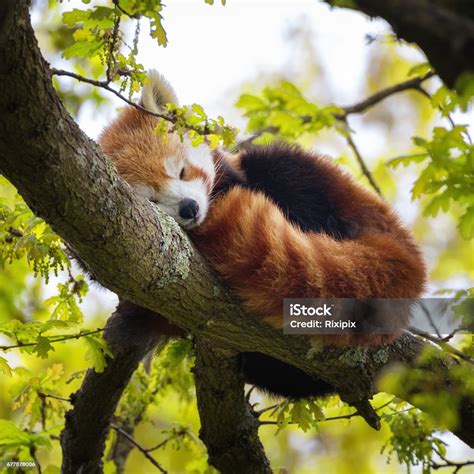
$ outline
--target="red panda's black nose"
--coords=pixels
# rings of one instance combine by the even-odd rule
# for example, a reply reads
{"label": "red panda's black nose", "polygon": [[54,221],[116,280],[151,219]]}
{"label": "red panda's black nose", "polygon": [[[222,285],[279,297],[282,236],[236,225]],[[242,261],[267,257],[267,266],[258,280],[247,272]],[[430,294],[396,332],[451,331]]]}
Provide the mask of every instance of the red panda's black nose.
{"label": "red panda's black nose", "polygon": [[186,219],[192,219],[196,217],[198,213],[199,209],[199,205],[198,204],[195,200],[187,198],[186,198],[181,201],[181,202],[179,206],[179,214],[181,218]]}

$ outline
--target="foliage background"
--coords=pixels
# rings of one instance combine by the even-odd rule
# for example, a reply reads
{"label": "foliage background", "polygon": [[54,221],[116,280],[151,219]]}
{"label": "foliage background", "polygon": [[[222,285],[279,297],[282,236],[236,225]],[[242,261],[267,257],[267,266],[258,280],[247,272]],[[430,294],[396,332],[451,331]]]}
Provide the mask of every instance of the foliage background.
{"label": "foliage background", "polygon": [[[222,114],[227,122],[245,131],[247,123],[273,125],[275,120],[288,137],[332,156],[367,184],[346,141],[347,129],[337,129],[325,113],[327,105],[350,105],[383,88],[407,79],[410,73],[422,74],[423,55],[413,47],[394,41],[383,21],[370,21],[356,12],[334,10],[314,1],[283,2],[234,0],[224,7],[197,1],[175,1],[162,11],[169,46],[162,48],[163,32],[150,39],[146,21],[141,22],[140,46],[133,60],[145,70],[154,67],[166,74],[184,104],[200,103],[211,118]],[[116,298],[105,290],[84,283],[77,268],[69,268],[68,259],[49,227],[33,217],[5,179],[0,181],[0,311],[0,345],[32,344],[0,353],[0,368],[5,373],[0,380],[0,449],[4,458],[37,459],[45,472],[59,472],[60,459],[58,437],[68,396],[78,388],[85,369],[93,365],[99,370],[107,349],[97,332],[77,339],[69,336],[101,328],[114,306]],[[432,102],[415,90],[391,97],[363,114],[349,117],[350,131],[377,184],[421,242],[430,269],[429,295],[441,289],[468,290],[474,279],[473,248],[470,232],[473,216],[458,228],[469,206],[473,206],[472,181],[462,188],[468,192],[438,198],[439,212],[432,199],[443,193],[425,184],[442,177],[436,168],[420,190],[419,199],[412,200],[412,184],[438,159],[435,152],[406,166],[386,166],[395,157],[419,154],[424,150],[409,139],[414,135],[432,141],[434,127],[452,128],[450,121],[438,110],[439,102],[454,122],[466,126],[438,148],[444,153],[450,146],[458,159],[474,160],[467,133],[474,127],[472,109],[461,110],[435,77],[426,83],[426,89],[436,97]],[[273,466],[287,468],[290,472],[311,473],[316,465],[323,472],[403,472],[410,463],[416,471],[427,467],[436,450],[447,450],[449,459],[474,459],[474,453],[448,432],[434,431],[433,422],[397,400],[382,410],[386,415],[381,433],[376,433],[357,418],[318,422],[321,406],[327,419],[352,412],[333,397],[316,405],[280,407],[271,420],[297,421],[300,426],[261,426],[260,433]],[[190,371],[189,342],[172,343],[152,364],[148,374],[143,368],[134,378],[119,408],[115,422],[122,426],[137,424],[133,437],[148,448],[168,441],[152,454],[171,472],[207,472],[205,449],[198,439],[199,426]],[[53,66],[98,79],[104,70],[99,57],[81,59],[60,57],[64,49],[73,45],[70,28],[61,21],[61,14],[90,2],[36,2],[32,15],[41,47]],[[60,76],[54,79],[69,110],[92,139],[124,103],[105,91]],[[307,133],[287,115],[279,113],[290,97],[300,97],[293,87],[280,81],[288,81],[321,110],[320,121]],[[126,472],[156,472],[136,448],[127,459]],[[255,112],[254,103],[273,96],[281,98],[277,106]],[[125,41],[133,51],[134,24],[126,25]],[[380,407],[393,399],[389,395],[379,394],[373,404]],[[259,408],[275,403],[256,394],[252,395]],[[112,458],[106,465],[106,472],[116,472]],[[459,347],[472,347],[472,340],[461,339]],[[117,434],[113,431],[109,441],[109,456]],[[21,235],[12,234],[10,228],[21,229]],[[25,431],[16,433],[14,425]],[[64,342],[52,342],[64,336]]]}

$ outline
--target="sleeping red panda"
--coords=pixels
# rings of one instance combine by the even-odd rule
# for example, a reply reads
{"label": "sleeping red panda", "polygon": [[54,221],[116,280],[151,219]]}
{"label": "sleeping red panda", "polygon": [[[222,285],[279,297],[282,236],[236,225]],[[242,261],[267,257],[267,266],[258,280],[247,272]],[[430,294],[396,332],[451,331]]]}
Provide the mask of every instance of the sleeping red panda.
{"label": "sleeping red panda", "polygon": [[[152,201],[173,217],[187,230],[197,248],[240,300],[248,313],[262,319],[277,328],[282,328],[283,298],[416,298],[421,295],[425,282],[425,267],[419,248],[385,201],[362,187],[329,159],[291,145],[249,146],[233,155],[217,151],[211,154],[205,146],[193,148],[186,137],[183,141],[171,133],[165,140],[153,131],[158,120],[151,115],[129,106],[103,132],[99,141],[105,153],[113,160],[119,172],[138,193]],[[327,382],[311,378],[299,369],[259,353],[243,353],[240,359],[245,380],[273,394],[294,398],[323,395],[335,391]],[[408,324],[408,311],[392,313],[392,335],[364,335],[324,336],[324,342],[341,345],[379,345],[394,339]],[[173,89],[158,73],[152,72],[142,91],[141,106],[153,112],[160,112],[167,102],[177,102]],[[138,308],[137,313],[148,312]]]}

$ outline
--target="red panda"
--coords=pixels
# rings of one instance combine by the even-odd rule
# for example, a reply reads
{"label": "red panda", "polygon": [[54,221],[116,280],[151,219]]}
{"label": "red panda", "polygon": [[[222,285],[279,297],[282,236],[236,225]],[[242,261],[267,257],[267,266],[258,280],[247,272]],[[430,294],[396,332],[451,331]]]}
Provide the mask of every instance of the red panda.
{"label": "red panda", "polygon": [[[277,328],[282,328],[283,298],[418,298],[423,291],[426,273],[421,252],[411,236],[384,200],[365,189],[329,159],[290,145],[249,146],[232,155],[217,151],[211,154],[206,147],[192,148],[187,138],[182,141],[172,133],[165,139],[153,132],[158,120],[151,115],[129,106],[102,133],[99,142],[120,173],[138,193],[154,202],[174,218],[186,229],[197,248],[240,300],[248,313],[262,319]],[[311,378],[299,369],[259,353],[241,354],[242,371],[246,380],[271,393],[294,398],[323,395],[335,391],[326,382]],[[324,342],[341,345],[379,345],[394,339],[408,323],[408,311],[390,313],[391,335],[358,335],[324,336]],[[152,73],[142,92],[141,106],[153,112],[159,112],[167,102],[176,102],[176,96],[170,85],[157,73]]]}

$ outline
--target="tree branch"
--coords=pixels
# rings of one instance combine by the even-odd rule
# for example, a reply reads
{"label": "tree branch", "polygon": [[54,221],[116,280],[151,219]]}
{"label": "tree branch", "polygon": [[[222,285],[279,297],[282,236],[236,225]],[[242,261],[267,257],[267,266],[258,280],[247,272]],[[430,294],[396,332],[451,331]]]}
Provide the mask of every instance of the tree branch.
{"label": "tree branch", "polygon": [[[356,0],[356,8],[370,16],[378,16],[386,20],[392,27],[397,36],[409,42],[416,43],[423,51],[441,79],[450,87],[454,87],[456,80],[465,72],[474,73],[474,57],[472,53],[474,42],[474,9],[471,2],[461,1],[427,0]],[[323,0],[327,3],[333,4],[335,0]]]}
{"label": "tree branch", "polygon": [[146,109],[139,104],[132,101],[116,90],[110,86],[111,81],[110,79],[104,80],[97,80],[91,79],[73,72],[68,71],[54,68],[50,68],[50,72],[51,76],[60,76],[69,77],[74,79],[80,82],[88,84],[102,89],[112,93],[127,104],[141,111],[156,117],[161,118],[170,122],[175,123],[172,117],[168,115],[153,112]]}
{"label": "tree branch", "polygon": [[[407,334],[393,344],[377,349],[357,348],[345,349],[327,346],[316,351],[307,337],[289,337],[244,314],[195,250],[177,224],[147,201],[134,194],[94,143],[84,135],[63,107],[52,86],[48,67],[39,51],[29,19],[29,0],[17,0],[6,14],[0,36],[0,171],[12,182],[35,213],[45,219],[75,250],[101,283],[127,300],[164,315],[171,321],[216,347],[224,347],[236,352],[260,352],[293,365],[333,385],[345,401],[355,403],[369,398],[375,391],[376,377],[391,363],[400,362],[417,367],[416,359],[426,344]],[[132,350],[112,338],[112,347],[123,348],[102,374],[90,372],[74,403],[83,423],[79,426],[70,415],[67,420],[67,432],[63,437],[65,472],[73,472],[74,466],[85,465],[98,472],[94,460],[100,460],[103,444],[96,439],[95,429],[102,434],[123,388],[142,356],[145,344]],[[460,425],[453,431],[467,443],[474,447],[474,397],[468,395],[459,406]],[[440,363],[419,369],[429,381],[434,375],[449,378],[449,371],[459,363],[455,358],[445,360],[440,357]],[[83,436],[80,450],[74,442],[74,434]],[[417,402],[416,394],[407,394],[407,400]]]}
{"label": "tree branch", "polygon": [[370,108],[389,97],[401,92],[412,90],[418,91],[425,95],[427,93],[421,88],[421,84],[428,79],[434,77],[435,73],[430,72],[422,76],[413,78],[408,80],[383,89],[361,101],[355,104],[349,106],[343,107],[343,117],[352,114],[364,113]]}
{"label": "tree branch", "polygon": [[156,467],[157,467],[160,472],[167,474],[167,472],[158,462],[153,456],[149,454],[149,450],[140,445],[131,435],[124,430],[117,426],[118,425],[111,424],[111,428],[115,430],[119,435],[125,438],[135,447]]}
{"label": "tree branch", "polygon": [[[143,112],[155,117],[163,119],[172,124],[177,124],[177,117],[171,113],[168,114],[153,112],[143,107],[138,103],[132,101],[111,86],[111,79],[103,80],[94,80],[72,72],[54,68],[50,68],[48,73],[52,76],[63,76],[73,78],[80,82],[86,83],[110,92],[129,105]],[[208,135],[216,131],[206,125],[202,127],[187,124],[186,127],[188,130],[192,130],[201,135]],[[108,71],[106,75],[110,75]]]}
{"label": "tree branch", "polygon": [[[82,331],[76,334],[69,335],[57,337],[56,339],[48,339],[50,343],[60,342],[72,339],[78,339],[82,337],[98,333],[103,331],[105,329],[102,328],[86,332]],[[35,346],[39,343],[36,342],[26,343],[19,342],[18,344],[10,345],[6,345],[0,346],[0,351],[7,351],[12,349],[19,348]],[[54,335],[50,337],[55,337]]]}
{"label": "tree branch", "polygon": [[376,192],[382,197],[382,193],[380,188],[373,177],[364,160],[362,156],[351,135],[350,131],[347,132],[346,140],[349,146],[352,150],[360,167],[363,174],[367,179],[369,183]]}
{"label": "tree branch", "polygon": [[207,447],[210,464],[224,474],[239,474],[243,472],[249,472],[257,474],[271,474],[270,465],[258,436],[259,420],[252,411],[244,393],[244,381],[240,372],[235,352],[216,349],[214,345],[197,338],[196,347],[196,358],[195,375],[197,400],[201,423],[200,437]]}
{"label": "tree branch", "polygon": [[430,463],[430,467],[435,470],[447,468],[455,468],[451,473],[456,474],[463,468],[469,466],[474,465],[474,460],[469,460],[461,462],[457,462],[449,460],[438,450],[436,450],[436,454],[440,457],[443,462],[443,464],[436,462],[432,460]]}
{"label": "tree branch", "polygon": [[[409,90],[415,90],[430,98],[430,95],[422,88],[421,84],[435,75],[431,72],[426,74],[383,89],[361,101],[355,104],[341,108],[343,113],[334,114],[335,117],[345,123],[348,129],[347,120],[348,116],[354,114],[364,113],[369,109],[392,95]],[[364,176],[365,176],[371,186],[378,194],[382,196],[381,190],[375,181],[349,131],[347,130],[346,141],[353,152]],[[256,132],[246,139],[239,143],[239,147],[251,143],[265,133],[277,134],[280,129],[276,126],[269,126]],[[312,120],[312,116],[299,116],[302,123],[308,123]]]}
{"label": "tree branch", "polygon": [[[115,312],[108,320],[105,335],[109,342],[114,358],[107,357],[107,366],[101,374],[89,369],[79,391],[71,396],[72,409],[66,413],[66,420],[65,427],[61,435],[61,444],[63,452],[63,459],[62,472],[66,474],[70,473],[85,472],[93,474],[102,472],[102,456],[112,416],[126,386],[143,357],[158,343],[158,336],[151,332],[146,318],[139,313],[131,322],[123,305],[119,304]],[[114,335],[118,327],[124,323],[128,330],[120,342],[110,335]],[[162,339],[167,339],[164,335]]]}
{"label": "tree branch", "polygon": [[[317,422],[319,423],[349,419],[356,417],[361,416],[360,411],[356,411],[345,415],[341,415],[330,417],[325,418]],[[265,420],[263,421],[259,421],[259,426],[273,425],[278,426],[281,424],[277,421],[269,420]],[[271,406],[264,409],[256,412],[258,416],[270,410],[274,410],[280,405],[278,404]],[[376,412],[384,408],[394,401],[392,398],[391,400],[373,410]],[[298,424],[295,422],[291,422],[288,424]]]}

